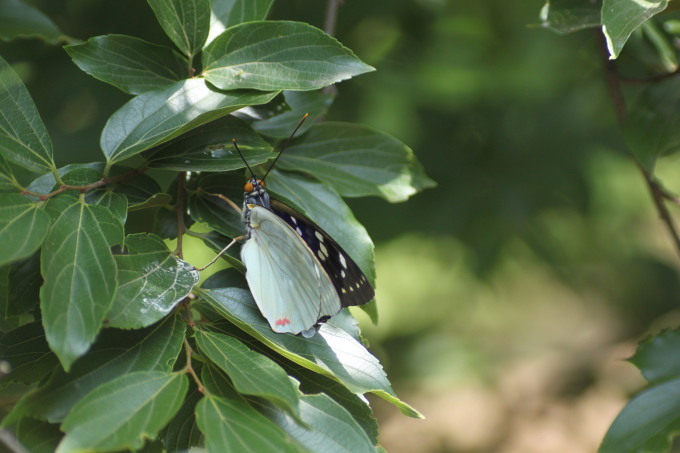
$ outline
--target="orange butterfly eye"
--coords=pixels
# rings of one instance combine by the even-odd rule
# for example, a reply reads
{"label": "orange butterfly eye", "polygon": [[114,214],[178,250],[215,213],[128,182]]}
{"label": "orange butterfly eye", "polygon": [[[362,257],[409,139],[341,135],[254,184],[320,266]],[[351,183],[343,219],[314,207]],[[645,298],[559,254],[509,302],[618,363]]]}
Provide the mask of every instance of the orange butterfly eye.
{"label": "orange butterfly eye", "polygon": [[265,187],[265,182],[261,180],[258,180],[259,185],[263,188]]}
{"label": "orange butterfly eye", "polygon": [[252,192],[254,189],[254,187],[252,183],[248,182],[244,185],[244,191],[247,192]]}

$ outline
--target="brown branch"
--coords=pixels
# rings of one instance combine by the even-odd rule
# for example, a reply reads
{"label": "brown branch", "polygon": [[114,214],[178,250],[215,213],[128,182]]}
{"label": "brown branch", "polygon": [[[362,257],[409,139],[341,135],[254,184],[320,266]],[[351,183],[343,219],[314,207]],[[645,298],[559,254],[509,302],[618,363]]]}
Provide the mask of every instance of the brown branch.
{"label": "brown branch", "polygon": [[[655,180],[650,172],[645,168],[631,151],[627,148],[627,152],[642,174],[647,185],[660,218],[665,225],[671,237],[671,239],[679,256],[680,256],[680,236],[669,211],[664,201],[670,199],[676,202],[677,198],[672,196]],[[607,85],[610,95],[617,117],[618,121],[621,126],[625,124],[627,113],[624,96],[621,87],[621,80],[616,70],[614,62],[609,59],[605,43],[598,31],[598,36],[601,41],[600,50],[604,63]]]}
{"label": "brown branch", "polygon": [[184,340],[184,344],[186,355],[186,362],[185,371],[191,375],[197,386],[197,388],[200,393],[204,393],[204,387],[199,377],[193,368],[191,358],[192,358],[193,350],[189,344],[189,343],[185,336]]}
{"label": "brown branch", "polygon": [[112,184],[123,182],[133,178],[143,173],[147,169],[134,170],[131,172],[112,177],[105,177],[93,183],[79,186],[73,185],[62,185],[54,191],[46,194],[37,193],[26,189],[22,190],[22,195],[31,195],[43,201],[70,190],[77,190],[84,193],[97,188]]}
{"label": "brown branch", "polygon": [[174,254],[183,260],[182,239],[186,230],[186,226],[184,220],[184,203],[186,192],[185,188],[186,176],[186,171],[178,173],[177,179],[177,191],[175,208],[177,216],[177,247]]}
{"label": "brown branch", "polygon": [[680,66],[671,72],[645,77],[632,77],[620,75],[618,76],[621,81],[625,83],[653,83],[662,81],[666,79],[671,78],[679,74],[680,74]]}

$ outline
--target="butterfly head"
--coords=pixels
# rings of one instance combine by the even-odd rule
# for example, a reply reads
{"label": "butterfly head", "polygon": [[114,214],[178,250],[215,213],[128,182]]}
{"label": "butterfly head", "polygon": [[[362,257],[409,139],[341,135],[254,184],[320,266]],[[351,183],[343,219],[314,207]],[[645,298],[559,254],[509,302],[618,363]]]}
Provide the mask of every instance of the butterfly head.
{"label": "butterfly head", "polygon": [[255,204],[271,209],[269,195],[265,188],[265,182],[254,177],[253,177],[244,185],[244,205],[251,204]]}

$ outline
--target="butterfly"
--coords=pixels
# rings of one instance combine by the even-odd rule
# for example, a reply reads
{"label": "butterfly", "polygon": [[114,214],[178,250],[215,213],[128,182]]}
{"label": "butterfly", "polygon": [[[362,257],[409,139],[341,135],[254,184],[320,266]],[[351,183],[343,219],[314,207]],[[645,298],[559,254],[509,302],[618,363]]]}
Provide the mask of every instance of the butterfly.
{"label": "butterfly", "polygon": [[[274,332],[282,333],[301,334],[306,337],[315,335],[315,326],[326,321],[345,307],[365,304],[374,298],[374,291],[365,275],[359,267],[335,240],[311,220],[287,205],[271,198],[265,187],[265,179],[285,148],[279,154],[267,171],[262,179],[258,179],[248,165],[234,139],[234,145],[252,175],[244,186],[244,197],[242,219],[246,231],[245,242],[241,249],[241,257],[246,269],[246,279],[258,307]],[[291,139],[302,123],[302,120],[291,136]]]}

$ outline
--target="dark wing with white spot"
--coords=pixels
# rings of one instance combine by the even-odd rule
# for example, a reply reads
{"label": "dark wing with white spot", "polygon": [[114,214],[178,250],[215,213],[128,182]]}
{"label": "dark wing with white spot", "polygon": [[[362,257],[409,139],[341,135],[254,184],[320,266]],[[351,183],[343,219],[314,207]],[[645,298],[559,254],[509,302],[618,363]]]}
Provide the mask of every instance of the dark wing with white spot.
{"label": "dark wing with white spot", "polygon": [[341,247],[341,246],[316,224],[292,208],[276,200],[271,200],[272,211],[294,229],[315,255],[324,270],[330,278],[340,298],[342,307],[352,306],[365,304],[374,298],[375,294],[367,278],[358,266]]}

